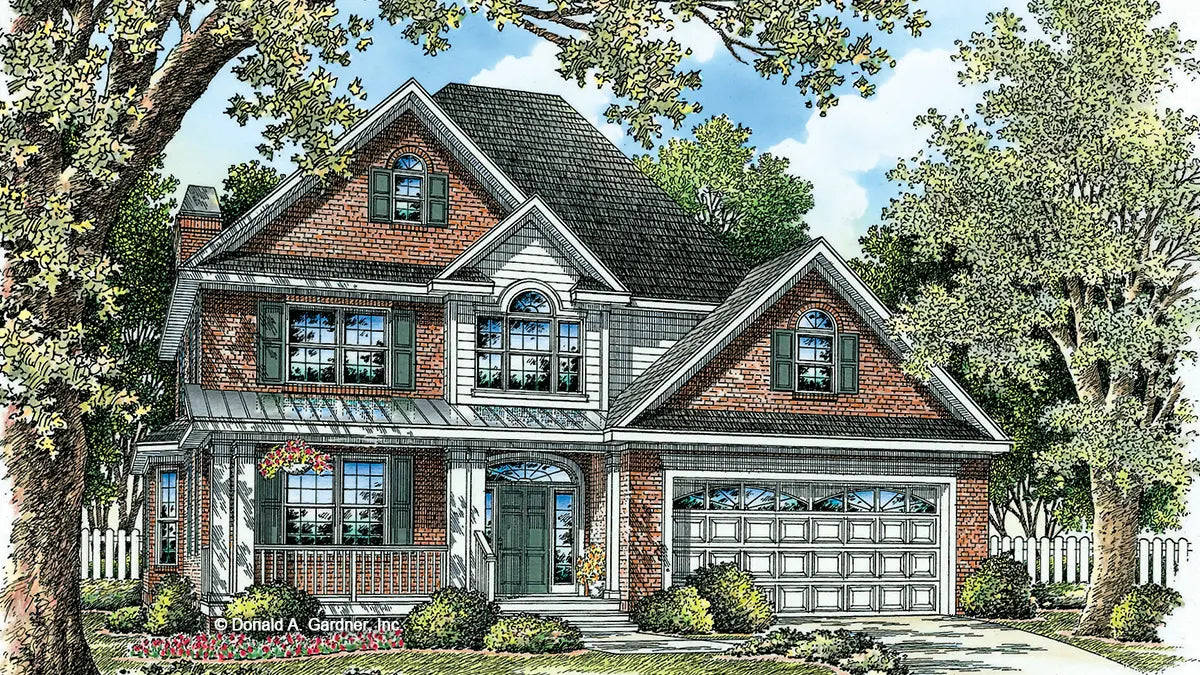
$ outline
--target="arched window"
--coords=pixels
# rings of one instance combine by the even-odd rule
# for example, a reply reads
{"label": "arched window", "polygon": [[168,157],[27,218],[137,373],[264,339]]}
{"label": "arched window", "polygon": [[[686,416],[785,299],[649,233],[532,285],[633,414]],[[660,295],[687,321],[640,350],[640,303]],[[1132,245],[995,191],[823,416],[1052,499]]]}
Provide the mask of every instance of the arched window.
{"label": "arched window", "polygon": [[398,158],[393,167],[393,210],[392,219],[396,222],[422,222],[423,202],[426,174],[425,163],[415,155],[405,154]]}
{"label": "arched window", "polygon": [[369,215],[372,222],[385,222],[411,224],[448,225],[449,203],[448,174],[432,172],[425,159],[413,153],[403,153],[388,166],[371,168],[370,183]]}
{"label": "arched window", "polygon": [[796,350],[796,387],[798,391],[833,392],[834,366],[835,324],[827,313],[814,309],[803,313],[798,322],[796,332],[797,345]]}
{"label": "arched window", "polygon": [[476,388],[481,389],[565,393],[581,392],[581,329],[579,321],[555,319],[553,303],[539,290],[526,290],[517,294],[508,305],[505,316],[480,316],[477,323],[477,365]]}
{"label": "arched window", "polygon": [[542,462],[508,462],[491,466],[487,470],[487,479],[520,482],[538,482],[571,483],[572,479],[571,474],[566,470],[556,465]]}

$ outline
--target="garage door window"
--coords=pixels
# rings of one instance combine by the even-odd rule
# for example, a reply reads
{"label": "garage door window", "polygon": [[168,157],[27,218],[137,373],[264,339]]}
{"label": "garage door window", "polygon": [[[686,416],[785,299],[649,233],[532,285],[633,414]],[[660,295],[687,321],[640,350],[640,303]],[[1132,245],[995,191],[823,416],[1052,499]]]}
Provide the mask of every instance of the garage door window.
{"label": "garage door window", "polygon": [[846,486],[811,486],[782,483],[742,483],[682,481],[676,484],[676,496],[673,503],[676,510],[702,510],[717,511],[734,510],[795,512],[800,511],[824,512],[936,514],[935,489],[927,487],[895,488],[881,488]]}
{"label": "garage door window", "polygon": [[805,500],[793,494],[781,491],[779,484],[767,483],[748,483],[740,484],[718,483],[680,483],[677,487],[677,493],[681,488],[687,492],[676,497],[673,504],[676,509],[695,510],[705,510],[800,511],[807,510]]}

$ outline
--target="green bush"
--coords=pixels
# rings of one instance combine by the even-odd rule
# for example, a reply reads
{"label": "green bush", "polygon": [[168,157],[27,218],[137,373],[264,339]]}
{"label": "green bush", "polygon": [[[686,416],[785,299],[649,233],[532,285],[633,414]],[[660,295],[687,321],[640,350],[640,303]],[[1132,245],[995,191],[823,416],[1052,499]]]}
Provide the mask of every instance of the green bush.
{"label": "green bush", "polygon": [[500,652],[531,653],[545,654],[571,652],[582,648],[582,636],[579,630],[564,619],[538,616],[531,614],[521,614],[514,616],[501,618],[490,628],[484,638],[484,646],[490,650]]}
{"label": "green bush", "polygon": [[250,621],[261,621],[282,620],[282,631],[249,630],[242,631],[253,637],[259,638],[275,632],[287,633],[291,632],[314,633],[309,627],[310,619],[322,619],[324,615],[319,600],[305,591],[292,586],[283,581],[277,581],[270,584],[256,584],[249,587],[246,591],[236,594],[227,605],[224,617],[231,620]]}
{"label": "green bush", "polygon": [[146,618],[144,610],[140,607],[122,607],[105,616],[105,626],[110,632],[124,634],[145,632]]}
{"label": "green bush", "polygon": [[701,597],[696,589],[690,586],[666,588],[639,599],[635,605],[632,617],[642,631],[679,634],[708,634],[713,632],[714,625],[709,602]]}
{"label": "green bush", "polygon": [[1039,608],[1060,610],[1065,609],[1081,609],[1085,607],[1088,588],[1087,584],[1060,582],[1046,584],[1042,583],[1034,584],[1031,588],[1031,592]]}
{"label": "green bush", "polygon": [[1035,612],[1031,596],[1031,581],[1025,567],[1010,556],[1006,555],[986,558],[979,569],[967,577],[962,591],[962,608],[965,614],[983,618],[1025,619],[1034,616]]}
{"label": "green bush", "polygon": [[771,655],[813,663],[828,664],[852,675],[906,675],[910,672],[905,657],[895,650],[862,633],[851,632],[843,629],[834,631],[821,629],[810,632],[806,632],[791,628],[783,628],[749,640],[731,650],[729,654],[736,657],[749,657]]}
{"label": "green bush", "polygon": [[484,636],[497,620],[499,612],[498,604],[487,600],[483,594],[454,587],[448,587],[435,592],[431,600],[416,607],[403,621],[403,633],[406,646],[411,648],[480,649],[483,645]]}
{"label": "green bush", "polygon": [[765,592],[754,584],[754,576],[741,570],[734,563],[723,563],[699,568],[689,583],[696,588],[700,596],[709,602],[715,631],[723,633],[755,633],[768,629],[774,622],[774,615]]}
{"label": "green bush", "polygon": [[140,606],[142,585],[140,580],[123,580],[95,579],[93,580],[84,580],[81,585],[81,604],[83,610],[92,610],[111,611],[126,607]]}
{"label": "green bush", "polygon": [[196,595],[191,583],[187,578],[172,574],[167,576],[155,586],[151,595],[152,599],[146,613],[146,632],[158,636],[163,636],[194,631],[200,626],[201,618]]}
{"label": "green bush", "polygon": [[1175,590],[1155,584],[1147,584],[1136,587],[1119,602],[1114,609],[1110,621],[1112,637],[1120,641],[1133,642],[1160,642],[1157,630],[1164,623],[1165,617],[1183,604],[1181,595]]}

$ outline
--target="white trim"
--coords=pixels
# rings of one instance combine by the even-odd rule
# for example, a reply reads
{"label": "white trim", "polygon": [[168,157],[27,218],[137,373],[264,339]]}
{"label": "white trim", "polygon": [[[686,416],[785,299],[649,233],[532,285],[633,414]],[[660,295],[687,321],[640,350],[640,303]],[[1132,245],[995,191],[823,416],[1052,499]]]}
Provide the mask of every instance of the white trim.
{"label": "white trim", "polygon": [[[955,614],[955,582],[957,578],[957,538],[953,523],[957,523],[956,499],[958,478],[943,476],[874,475],[761,471],[750,468],[743,471],[701,471],[673,469],[664,471],[663,502],[663,544],[666,551],[665,558],[668,564],[663,566],[662,576],[663,588],[671,586],[671,573],[669,567],[673,562],[673,505],[674,483],[677,478],[701,478],[772,480],[890,484],[927,484],[940,486],[938,511],[940,561],[943,567],[937,583],[939,591],[938,614],[949,615]],[[853,615],[862,614],[847,611],[837,615]],[[811,613],[818,617],[822,613]]]}
{"label": "white trim", "polygon": [[629,294],[600,291],[586,291],[572,290],[570,294],[573,302],[578,303],[583,303],[587,302],[612,304],[619,305],[627,305],[630,300]]}
{"label": "white trim", "polygon": [[614,290],[623,293],[628,293],[628,290],[603,262],[597,257],[545,203],[540,196],[534,195],[505,219],[493,227],[482,237],[473,243],[438,274],[436,280],[447,280],[460,269],[490,252],[521,227],[525,225],[526,218],[532,215],[540,216],[578,255],[607,284]]}
{"label": "white trim", "polygon": [[[507,176],[465,133],[440,107],[416,80],[411,78],[341,136],[331,152],[335,154],[358,148],[357,143],[369,141],[402,113],[413,108],[419,108],[430,116],[479,163],[509,202],[519,203],[525,199],[523,192]],[[219,253],[235,249],[240,246],[306,192],[316,186],[312,176],[297,169],[249,211],[208,242],[188,260],[192,264],[202,263]]]}

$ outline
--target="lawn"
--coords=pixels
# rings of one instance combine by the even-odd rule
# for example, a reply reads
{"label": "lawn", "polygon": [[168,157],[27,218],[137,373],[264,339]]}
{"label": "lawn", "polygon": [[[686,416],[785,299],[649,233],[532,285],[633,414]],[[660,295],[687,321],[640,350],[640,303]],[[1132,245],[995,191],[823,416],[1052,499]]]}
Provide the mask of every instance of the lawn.
{"label": "lawn", "polygon": [[[412,674],[501,675],[568,673],[616,673],[627,675],[830,675],[830,669],[810,664],[773,660],[737,659],[701,654],[659,655],[614,655],[591,651],[567,655],[507,655],[483,653],[469,653],[392,651],[387,653],[366,653],[254,662],[211,663],[210,672],[230,672],[249,665],[262,672],[277,675],[341,675],[351,668],[377,669],[386,675],[397,673]],[[85,620],[94,655],[101,672],[111,674],[121,669],[137,671],[144,662],[125,659],[133,638],[101,633],[102,614],[90,613]]]}
{"label": "lawn", "polygon": [[1080,612],[1076,610],[1040,611],[1036,620],[1019,621],[994,620],[1004,625],[1038,634],[1102,656],[1145,673],[1156,673],[1187,660],[1172,653],[1174,648],[1167,645],[1132,644],[1097,638],[1077,637],[1062,634],[1074,630],[1079,622]]}

